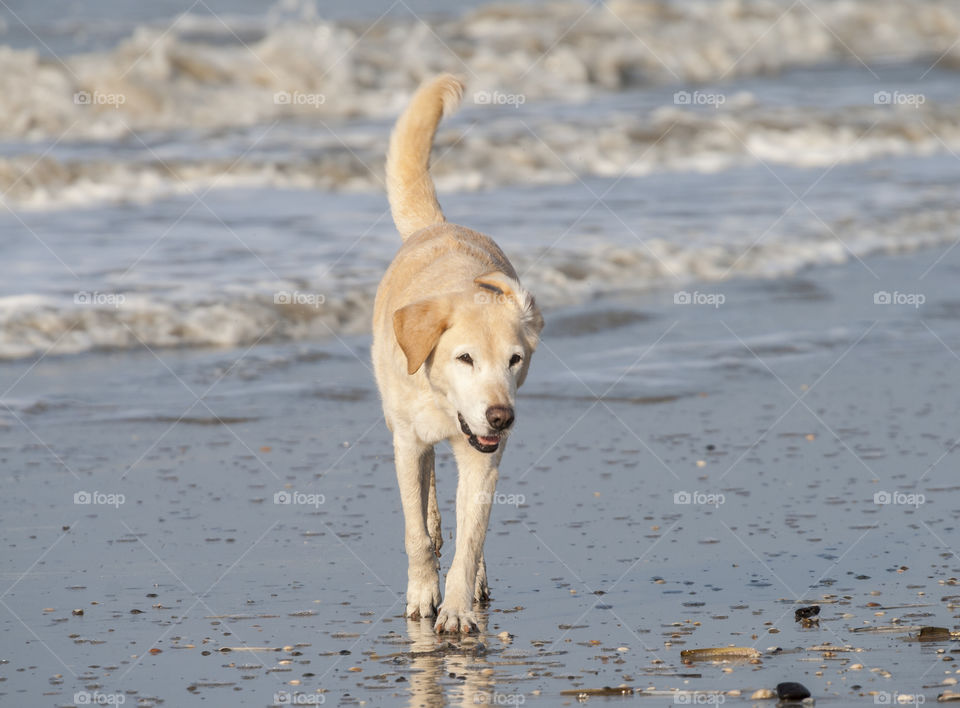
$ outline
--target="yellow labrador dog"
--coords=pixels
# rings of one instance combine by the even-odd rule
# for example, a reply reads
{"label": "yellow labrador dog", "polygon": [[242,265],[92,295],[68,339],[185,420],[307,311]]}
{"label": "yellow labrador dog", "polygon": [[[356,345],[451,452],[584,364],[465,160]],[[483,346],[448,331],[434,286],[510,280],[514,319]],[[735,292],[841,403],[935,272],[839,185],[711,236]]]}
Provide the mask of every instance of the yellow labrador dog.
{"label": "yellow labrador dog", "polygon": [[[408,557],[407,616],[413,618],[437,616],[436,631],[468,632],[478,628],[473,604],[489,599],[483,548],[502,452],[515,417],[515,395],[526,374],[544,322],[531,294],[523,289],[508,259],[490,237],[446,221],[438,203],[428,168],[433,137],[443,115],[457,108],[464,87],[454,76],[444,75],[423,83],[397,122],[391,137],[386,167],[388,195],[393,217],[403,243],[379,285],[374,308],[372,357],[387,426],[393,433],[395,462],[405,522],[405,546]],[[434,471],[434,445],[446,439],[451,444],[458,468],[456,547],[441,606],[438,558],[442,540]]]}

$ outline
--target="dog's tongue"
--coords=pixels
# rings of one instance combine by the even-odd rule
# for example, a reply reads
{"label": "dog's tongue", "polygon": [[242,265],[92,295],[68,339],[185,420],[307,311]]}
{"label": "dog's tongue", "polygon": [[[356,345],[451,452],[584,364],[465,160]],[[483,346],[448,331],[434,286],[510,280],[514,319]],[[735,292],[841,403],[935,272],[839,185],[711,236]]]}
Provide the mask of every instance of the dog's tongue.
{"label": "dog's tongue", "polygon": [[477,438],[480,443],[485,446],[494,445],[499,442],[499,436],[478,436]]}

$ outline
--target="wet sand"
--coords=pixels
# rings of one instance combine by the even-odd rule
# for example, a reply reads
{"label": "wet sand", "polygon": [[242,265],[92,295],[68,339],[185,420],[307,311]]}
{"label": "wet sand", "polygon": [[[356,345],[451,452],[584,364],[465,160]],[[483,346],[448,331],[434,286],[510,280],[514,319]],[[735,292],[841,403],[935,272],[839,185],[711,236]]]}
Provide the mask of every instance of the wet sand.
{"label": "wet sand", "polygon": [[[0,364],[0,382],[9,408],[0,422],[0,455],[4,471],[1,703],[5,705],[333,705],[569,705],[616,700],[589,692],[624,685],[645,705],[749,703],[751,694],[786,681],[801,682],[821,705],[935,701],[956,674],[956,640],[914,641],[923,625],[957,630],[959,484],[956,474],[960,327],[959,248],[921,278],[942,250],[824,268],[786,280],[684,285],[692,300],[723,294],[720,306],[675,304],[673,291],[549,312],[545,338],[520,399],[518,429],[506,452],[486,552],[493,596],[480,637],[437,637],[428,623],[402,617],[405,564],[390,445],[368,365],[368,338],[257,346],[247,350],[146,350],[50,359]],[[445,531],[444,569],[452,556],[454,472],[449,452],[440,447],[438,480]],[[680,651],[732,645],[759,649],[759,659],[684,662]],[[922,306],[874,304],[877,291],[924,294]],[[818,623],[794,622],[796,608],[820,605]]]}

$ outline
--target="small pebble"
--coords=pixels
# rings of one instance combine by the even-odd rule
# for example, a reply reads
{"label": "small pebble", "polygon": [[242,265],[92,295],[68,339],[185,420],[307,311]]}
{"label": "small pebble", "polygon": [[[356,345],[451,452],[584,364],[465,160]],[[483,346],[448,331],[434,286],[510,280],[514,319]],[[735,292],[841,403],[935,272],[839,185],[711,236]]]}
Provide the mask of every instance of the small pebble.
{"label": "small pebble", "polygon": [[753,700],[773,699],[777,697],[776,692],[770,689],[765,688],[756,690],[750,697]]}
{"label": "small pebble", "polygon": [[795,611],[795,621],[806,620],[818,616],[820,612],[820,605],[810,605],[810,606],[799,608]]}

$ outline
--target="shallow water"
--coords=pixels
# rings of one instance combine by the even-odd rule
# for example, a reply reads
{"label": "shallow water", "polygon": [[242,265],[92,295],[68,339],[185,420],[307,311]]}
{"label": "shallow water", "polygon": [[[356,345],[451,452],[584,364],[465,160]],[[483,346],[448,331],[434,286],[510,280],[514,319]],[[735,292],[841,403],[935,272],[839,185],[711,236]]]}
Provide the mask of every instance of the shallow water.
{"label": "shallow water", "polygon": [[[956,627],[956,535],[958,488],[951,469],[958,402],[954,394],[960,334],[953,284],[960,262],[954,250],[923,281],[923,307],[875,305],[877,283],[904,290],[942,253],[925,252],[820,270],[820,277],[722,284],[722,306],[677,305],[663,294],[554,312],[521,401],[518,429],[505,457],[487,547],[493,597],[480,638],[437,638],[424,623],[403,619],[404,558],[389,443],[369,371],[365,336],[328,344],[272,344],[237,350],[162,351],[45,359],[19,384],[20,366],[3,364],[3,388],[14,384],[1,454],[8,472],[4,507],[6,646],[0,689],[9,700],[68,705],[82,691],[124,695],[129,703],[278,705],[297,692],[313,702],[430,705],[516,702],[573,703],[562,691],[628,685],[659,704],[687,701],[673,689],[742,692],[689,697],[694,701],[736,701],[788,679],[803,683],[820,703],[844,705],[876,695],[915,694],[933,702],[952,669],[953,642],[910,642],[921,625]],[[682,662],[680,650],[731,645],[763,651],[758,663]],[[446,450],[440,452],[439,492],[447,530],[453,523],[454,470]],[[820,604],[819,624],[806,628],[793,621],[796,607]],[[589,317],[609,323],[601,338],[581,323]],[[75,492],[100,492],[91,505],[74,504]],[[295,504],[274,504],[274,493],[294,493]],[[895,504],[874,503],[886,491]],[[892,632],[855,631],[887,625]]]}

